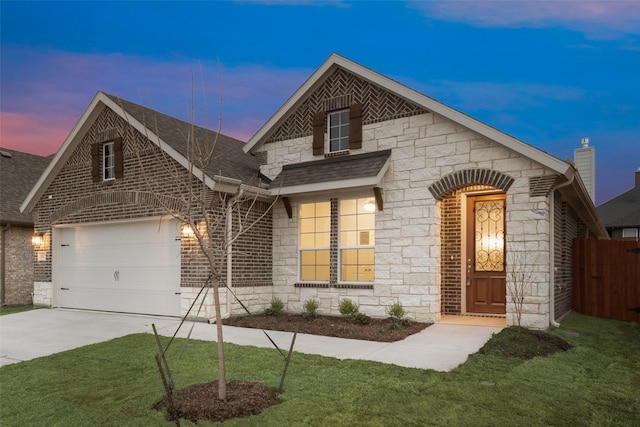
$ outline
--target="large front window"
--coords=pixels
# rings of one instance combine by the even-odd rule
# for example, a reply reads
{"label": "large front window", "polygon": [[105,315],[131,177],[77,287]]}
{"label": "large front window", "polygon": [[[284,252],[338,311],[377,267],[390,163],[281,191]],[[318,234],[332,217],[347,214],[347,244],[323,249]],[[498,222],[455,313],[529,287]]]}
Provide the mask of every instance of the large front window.
{"label": "large front window", "polygon": [[300,205],[300,281],[345,282],[373,282],[375,275],[374,267],[375,249],[375,198],[333,200],[325,202],[307,203]]}
{"label": "large front window", "polygon": [[349,150],[349,128],[350,124],[349,119],[349,109],[329,113],[329,152],[334,152]]}
{"label": "large front window", "polygon": [[330,202],[314,203],[302,204],[300,210],[300,279],[303,281],[329,281],[330,277],[330,252],[331,218],[331,206]]}

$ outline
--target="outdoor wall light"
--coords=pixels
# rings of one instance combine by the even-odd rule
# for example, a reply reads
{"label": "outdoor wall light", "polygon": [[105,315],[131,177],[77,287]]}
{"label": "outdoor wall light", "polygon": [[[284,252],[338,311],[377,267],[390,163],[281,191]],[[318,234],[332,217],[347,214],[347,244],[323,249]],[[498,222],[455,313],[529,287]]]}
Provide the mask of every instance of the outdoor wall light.
{"label": "outdoor wall light", "polygon": [[36,234],[33,235],[31,241],[33,246],[36,247],[41,247],[44,243],[44,236],[41,234],[36,233]]}
{"label": "outdoor wall light", "polygon": [[181,235],[184,237],[192,237],[196,234],[190,224],[183,224],[181,228]]}
{"label": "outdoor wall light", "polygon": [[363,206],[364,211],[370,213],[371,213],[375,211],[375,203],[372,199],[368,199]]}

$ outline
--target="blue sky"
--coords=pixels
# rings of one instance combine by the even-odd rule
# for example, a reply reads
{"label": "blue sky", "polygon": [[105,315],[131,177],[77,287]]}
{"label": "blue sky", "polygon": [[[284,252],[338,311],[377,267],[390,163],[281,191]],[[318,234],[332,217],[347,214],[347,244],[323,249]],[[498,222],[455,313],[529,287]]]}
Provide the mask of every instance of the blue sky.
{"label": "blue sky", "polygon": [[188,121],[193,78],[195,84],[197,121],[203,125],[203,96],[205,92],[210,127],[215,129],[222,99],[222,132],[246,141],[333,51],[343,55],[560,158],[570,158],[584,136],[596,147],[596,200],[598,205],[633,187],[634,173],[640,164],[640,1],[356,1],[341,1],[95,2],[16,2],[0,1],[0,146],[45,155],[55,152],[99,89]]}

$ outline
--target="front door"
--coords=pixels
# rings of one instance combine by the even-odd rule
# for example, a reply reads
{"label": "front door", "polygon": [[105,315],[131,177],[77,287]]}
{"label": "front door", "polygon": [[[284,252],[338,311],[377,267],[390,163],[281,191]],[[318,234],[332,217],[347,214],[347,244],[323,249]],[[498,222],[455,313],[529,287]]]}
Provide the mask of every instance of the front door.
{"label": "front door", "polygon": [[466,252],[467,256],[466,301],[466,313],[495,314],[505,314],[506,304],[505,242],[505,221],[506,207],[504,194],[473,196],[467,198],[467,221]]}

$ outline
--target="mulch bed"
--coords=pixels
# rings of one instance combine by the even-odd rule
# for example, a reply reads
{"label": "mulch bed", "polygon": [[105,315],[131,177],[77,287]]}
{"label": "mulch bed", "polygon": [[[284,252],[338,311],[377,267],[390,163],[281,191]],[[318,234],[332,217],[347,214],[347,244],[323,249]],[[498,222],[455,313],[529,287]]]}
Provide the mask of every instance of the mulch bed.
{"label": "mulch bed", "polygon": [[267,387],[263,384],[257,382],[227,381],[226,386],[227,400],[223,401],[218,399],[218,380],[208,383],[194,385],[175,392],[172,397],[174,407],[173,414],[169,407],[168,397],[164,398],[153,405],[153,409],[160,410],[166,410],[166,419],[175,421],[175,416],[195,422],[199,420],[222,421],[233,418],[247,417],[261,413],[264,409],[280,403],[274,390]]}
{"label": "mulch bed", "polygon": [[335,337],[384,342],[392,342],[401,340],[424,329],[431,324],[426,323],[410,322],[405,326],[394,326],[395,320],[391,318],[383,319],[371,319],[369,324],[363,324],[353,321],[349,321],[341,317],[331,316],[320,316],[312,320],[306,320],[301,315],[293,314],[287,314],[269,315],[261,314],[259,315],[234,317],[224,320],[223,324],[233,326],[302,333]]}

